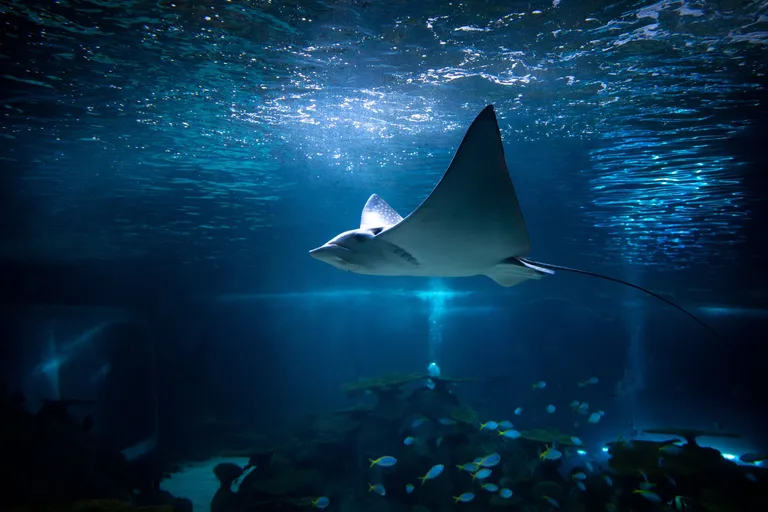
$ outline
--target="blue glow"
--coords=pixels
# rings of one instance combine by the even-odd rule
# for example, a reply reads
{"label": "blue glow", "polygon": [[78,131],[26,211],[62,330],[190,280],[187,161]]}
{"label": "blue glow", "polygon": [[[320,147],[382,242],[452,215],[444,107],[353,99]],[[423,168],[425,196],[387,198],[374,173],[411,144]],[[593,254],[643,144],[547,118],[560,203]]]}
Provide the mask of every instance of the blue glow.
{"label": "blue glow", "polygon": [[581,456],[586,456],[587,454],[588,453],[584,450],[579,449],[578,451],[577,449],[577,454]]}
{"label": "blue glow", "polygon": [[212,297],[201,297],[200,300],[209,300],[219,303],[280,300],[344,300],[363,297],[412,297],[428,301],[438,298],[443,299],[451,299],[470,296],[476,292],[463,291],[461,292],[441,289],[425,290],[415,290],[391,288],[389,289],[353,289],[310,292],[264,293],[223,294]]}
{"label": "blue glow", "polygon": [[723,458],[727,459],[728,460],[735,460],[737,457],[735,455],[728,453],[722,453]]}
{"label": "blue glow", "polygon": [[601,451],[604,453],[608,453],[609,449],[608,447],[602,447]]}
{"label": "blue glow", "polygon": [[697,308],[700,312],[706,315],[721,317],[744,317],[763,318],[768,316],[768,309],[748,308],[735,308],[720,306],[702,306]]}
{"label": "blue glow", "polygon": [[434,278],[431,282],[432,289],[430,293],[420,296],[421,299],[426,301],[429,305],[429,315],[428,319],[429,327],[429,357],[430,361],[436,361],[439,349],[442,344],[443,338],[443,320],[446,313],[446,302],[453,295],[450,291],[445,289],[441,280]]}

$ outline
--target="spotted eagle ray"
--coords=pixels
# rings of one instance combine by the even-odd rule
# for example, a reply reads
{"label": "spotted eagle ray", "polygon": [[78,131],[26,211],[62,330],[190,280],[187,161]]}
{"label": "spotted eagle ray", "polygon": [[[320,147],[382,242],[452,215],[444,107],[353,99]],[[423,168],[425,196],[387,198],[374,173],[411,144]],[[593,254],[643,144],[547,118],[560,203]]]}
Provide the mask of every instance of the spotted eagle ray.
{"label": "spotted eagle ray", "polygon": [[642,291],[674,307],[711,331],[710,327],[691,313],[657,293],[626,281],[589,271],[534,261],[526,257],[530,250],[530,240],[515,190],[507,168],[500,131],[493,105],[487,105],[471,124],[446,172],[427,198],[405,219],[376,194],[371,195],[363,209],[359,228],[343,232],[321,246],[310,251],[310,255],[337,268],[359,274],[398,276],[460,277],[483,275],[506,287],[552,274],[557,270],[579,273],[619,283]]}

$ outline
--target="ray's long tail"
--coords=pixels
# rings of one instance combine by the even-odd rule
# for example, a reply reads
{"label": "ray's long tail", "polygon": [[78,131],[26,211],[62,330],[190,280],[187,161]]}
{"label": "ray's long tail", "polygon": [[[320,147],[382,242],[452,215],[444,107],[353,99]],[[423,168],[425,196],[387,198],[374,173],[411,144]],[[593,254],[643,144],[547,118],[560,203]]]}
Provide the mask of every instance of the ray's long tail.
{"label": "ray's long tail", "polygon": [[724,341],[718,332],[692,313],[668,299],[653,291],[648,289],[624,280],[609,276],[585,270],[535,261],[525,258],[518,258],[521,262],[546,269],[563,271],[581,274],[599,278],[621,284],[638,290],[656,298],[662,301],[685,314],[707,330],[719,340]]}

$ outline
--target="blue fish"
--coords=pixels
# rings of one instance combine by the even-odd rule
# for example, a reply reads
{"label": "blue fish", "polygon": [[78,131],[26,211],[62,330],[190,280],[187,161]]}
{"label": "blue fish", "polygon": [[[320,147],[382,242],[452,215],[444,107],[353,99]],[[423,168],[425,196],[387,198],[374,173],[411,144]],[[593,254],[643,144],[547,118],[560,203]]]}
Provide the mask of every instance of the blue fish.
{"label": "blue fish", "polygon": [[386,496],[386,490],[382,484],[374,484],[376,485],[369,484],[369,492],[374,492],[382,496]]}
{"label": "blue fish", "polygon": [[409,446],[413,444],[414,442],[414,437],[410,436],[408,436],[403,441],[405,445]]}
{"label": "blue fish", "polygon": [[505,421],[501,421],[498,425],[498,428],[502,430],[512,429],[515,426],[510,421],[506,420],[503,420]]}
{"label": "blue fish", "polygon": [[493,467],[499,464],[501,458],[500,454],[496,453],[491,454],[486,456],[477,461],[480,466],[487,467]]}
{"label": "blue fish", "polygon": [[464,465],[458,465],[456,466],[458,469],[472,473],[476,471],[479,467],[479,461],[473,461],[473,462],[462,464]]}
{"label": "blue fish", "polygon": [[653,503],[657,504],[661,503],[661,499],[658,494],[652,491],[644,489],[636,489],[632,491],[634,494],[638,494],[642,496],[649,501]]}
{"label": "blue fish", "polygon": [[473,500],[475,496],[474,493],[470,492],[465,492],[461,494],[461,495],[453,497],[456,503],[461,502],[469,502]]}
{"label": "blue fish", "polygon": [[519,431],[512,429],[507,429],[509,430],[500,431],[497,433],[501,436],[511,439],[516,439],[520,437],[521,435]]}
{"label": "blue fish", "polygon": [[488,483],[483,484],[482,487],[483,489],[489,492],[495,492],[499,490],[499,488],[496,484],[488,482]]}
{"label": "blue fish", "polygon": [[430,479],[434,479],[442,473],[444,469],[444,465],[438,464],[429,469],[427,473],[423,476],[418,478],[421,480],[421,485],[424,485],[425,481]]}
{"label": "blue fish", "polygon": [[659,451],[664,453],[666,455],[671,455],[675,456],[681,454],[683,450],[682,446],[674,444],[670,444],[672,445],[667,445],[660,448],[659,447]]}
{"label": "blue fish", "polygon": [[326,497],[319,497],[311,501],[312,507],[320,509],[324,509],[329,506],[330,502],[328,498]]}
{"label": "blue fish", "polygon": [[409,484],[406,484],[405,489],[407,494],[411,494],[413,492],[414,488],[414,487],[411,483],[407,483]]}
{"label": "blue fish", "polygon": [[499,495],[503,498],[507,499],[512,497],[513,493],[510,489],[506,488],[503,488],[499,491]]}
{"label": "blue fish", "polygon": [[474,473],[472,478],[473,480],[478,479],[484,479],[488,477],[492,474],[492,470],[487,468],[484,468]]}
{"label": "blue fish", "polygon": [[397,458],[390,456],[383,456],[376,459],[369,459],[371,468],[377,465],[384,467],[389,467],[394,466],[397,462]]}

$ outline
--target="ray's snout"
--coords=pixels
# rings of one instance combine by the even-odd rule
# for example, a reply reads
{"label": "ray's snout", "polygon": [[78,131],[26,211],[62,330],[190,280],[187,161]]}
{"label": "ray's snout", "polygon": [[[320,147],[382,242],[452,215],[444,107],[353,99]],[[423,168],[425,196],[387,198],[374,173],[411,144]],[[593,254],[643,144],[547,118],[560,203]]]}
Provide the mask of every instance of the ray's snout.
{"label": "ray's snout", "polygon": [[326,248],[325,246],[320,246],[309,251],[309,255],[315,258],[320,259],[321,259],[323,253]]}

